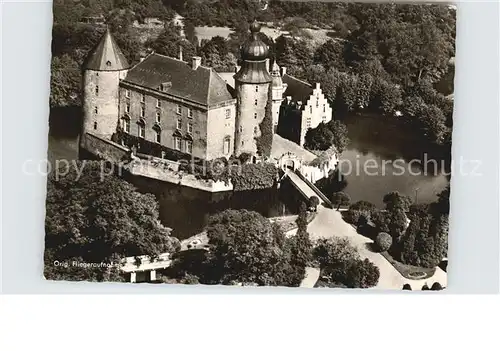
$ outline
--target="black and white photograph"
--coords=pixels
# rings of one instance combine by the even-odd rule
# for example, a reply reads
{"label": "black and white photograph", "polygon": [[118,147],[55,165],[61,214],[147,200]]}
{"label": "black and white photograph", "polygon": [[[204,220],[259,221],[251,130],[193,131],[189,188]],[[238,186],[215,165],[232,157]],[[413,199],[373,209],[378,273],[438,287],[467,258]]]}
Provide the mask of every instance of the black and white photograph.
{"label": "black and white photograph", "polygon": [[125,284],[163,284],[216,285],[242,287],[332,288],[429,291],[446,290],[447,284],[450,181],[454,172],[475,172],[474,163],[463,167],[451,152],[454,103],[456,6],[443,3],[387,3],[253,0],[53,0],[47,190],[45,213],[44,279],[52,281],[118,282]]}

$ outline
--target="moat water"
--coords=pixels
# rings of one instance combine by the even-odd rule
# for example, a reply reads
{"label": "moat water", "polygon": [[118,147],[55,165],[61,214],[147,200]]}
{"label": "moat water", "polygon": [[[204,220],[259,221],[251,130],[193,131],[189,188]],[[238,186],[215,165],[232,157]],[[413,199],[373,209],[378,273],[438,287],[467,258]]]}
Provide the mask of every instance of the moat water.
{"label": "moat water", "polygon": [[[348,117],[344,121],[348,127],[351,143],[341,156],[342,162],[340,168],[346,175],[347,185],[344,190],[351,198],[352,202],[363,200],[374,203],[377,207],[383,207],[382,198],[387,192],[396,191],[410,196],[419,203],[435,202],[437,194],[447,186],[448,180],[446,176],[433,170],[424,175],[421,164],[412,160],[414,143],[410,133],[402,131],[399,127],[389,126],[383,122],[383,117],[357,115]],[[228,208],[245,208],[257,211],[268,217],[272,217],[296,213],[301,199],[297,191],[288,182],[283,182],[280,189],[271,189],[241,192],[210,193],[144,178],[128,179],[137,186],[140,191],[155,194],[160,204],[160,217],[164,225],[173,229],[173,234],[180,239],[184,239],[200,232],[206,224],[208,217],[212,214]],[[72,160],[77,158],[78,145],[77,136],[62,135],[56,128],[50,128],[48,157],[50,162],[60,159]]]}

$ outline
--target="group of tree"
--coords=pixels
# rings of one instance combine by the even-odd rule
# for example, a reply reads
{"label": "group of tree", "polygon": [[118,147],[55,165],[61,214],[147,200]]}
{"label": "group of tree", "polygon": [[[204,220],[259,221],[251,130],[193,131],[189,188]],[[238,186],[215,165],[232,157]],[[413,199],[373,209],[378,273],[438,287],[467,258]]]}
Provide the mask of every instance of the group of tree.
{"label": "group of tree", "polygon": [[307,131],[305,137],[305,142],[304,146],[308,149],[313,150],[325,150],[329,149],[333,146],[340,153],[342,153],[350,142],[346,125],[342,122],[338,120],[332,120],[326,123],[322,122],[316,128],[312,128]]}
{"label": "group of tree", "polygon": [[[104,163],[96,161],[79,161],[66,168],[49,175],[47,190],[45,231],[45,275],[47,279],[60,280],[119,281],[123,279],[120,269],[123,258],[146,255],[154,259],[163,253],[175,253],[180,247],[178,239],[171,237],[171,231],[159,222],[159,204],[153,195],[140,193],[130,184],[112,173]],[[74,263],[107,264],[102,266],[83,268]]]}
{"label": "group of tree", "polygon": [[413,204],[410,198],[397,192],[393,192],[384,196],[385,210],[379,210],[372,204],[362,201],[353,204],[344,215],[345,220],[357,226],[359,231],[373,237],[380,251],[388,251],[392,257],[401,262],[410,265],[429,268],[435,267],[447,256],[448,236],[449,186],[440,193],[436,202],[429,204]]}
{"label": "group of tree", "polygon": [[[444,289],[442,285],[438,282],[434,282],[436,283],[433,283],[430,289],[429,288],[426,282],[421,289],[423,291],[431,290],[434,291],[439,291]],[[407,283],[403,286],[402,290],[412,290],[411,285]]]}
{"label": "group of tree", "polygon": [[[301,211],[297,220],[298,228],[297,234],[290,238],[286,238],[280,227],[256,212],[245,210],[226,210],[210,217],[206,230],[209,240],[209,250],[198,253],[182,255],[175,261],[169,273],[172,278],[182,281],[188,277],[196,277],[196,281],[205,284],[280,286],[298,286],[305,276],[305,267],[309,263],[312,248],[307,231],[307,216],[305,210],[305,206],[301,206]],[[198,258],[193,260],[193,254]]]}
{"label": "group of tree", "polygon": [[320,278],[322,282],[331,287],[366,288],[375,286],[378,282],[380,272],[377,266],[367,259],[361,259],[357,250],[346,238],[336,237],[332,237],[327,239],[319,239],[315,245],[313,251],[313,257],[319,265],[321,271]]}

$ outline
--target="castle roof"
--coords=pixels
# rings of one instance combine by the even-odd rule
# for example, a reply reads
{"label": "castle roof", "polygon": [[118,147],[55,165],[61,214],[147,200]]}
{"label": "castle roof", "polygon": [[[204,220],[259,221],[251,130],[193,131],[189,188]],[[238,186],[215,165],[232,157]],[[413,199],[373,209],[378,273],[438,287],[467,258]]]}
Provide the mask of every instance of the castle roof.
{"label": "castle roof", "polygon": [[113,71],[124,70],[130,67],[124,55],[116,43],[110,32],[109,28],[108,28],[97,44],[89,53],[84,61],[83,68],[87,70],[108,71]]}
{"label": "castle roof", "polygon": [[241,55],[243,60],[256,61],[261,61],[266,59],[269,55],[269,49],[267,45],[263,41],[259,39],[258,34],[261,30],[261,26],[255,21],[250,25],[251,37],[249,40],[244,43],[241,49]]}
{"label": "castle roof", "polygon": [[146,88],[157,90],[163,83],[168,83],[168,88],[163,93],[204,105],[209,106],[233,100],[232,96],[228,89],[227,85],[223,78],[215,71],[207,67],[199,66],[194,70],[190,64],[180,60],[162,55],[153,53],[146,58],[131,69],[123,81]]}
{"label": "castle roof", "polygon": [[288,85],[284,94],[286,96],[291,96],[294,101],[300,101],[305,104],[313,93],[313,86],[306,82],[296,78],[287,74],[283,74],[282,79],[283,83]]}

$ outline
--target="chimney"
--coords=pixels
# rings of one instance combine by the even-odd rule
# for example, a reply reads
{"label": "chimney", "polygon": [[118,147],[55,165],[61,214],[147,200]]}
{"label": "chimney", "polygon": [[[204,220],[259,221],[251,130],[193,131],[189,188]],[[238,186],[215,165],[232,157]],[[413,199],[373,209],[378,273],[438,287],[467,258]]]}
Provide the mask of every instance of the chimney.
{"label": "chimney", "polygon": [[281,67],[281,74],[282,76],[286,75],[286,67]]}
{"label": "chimney", "polygon": [[197,70],[197,69],[201,64],[201,57],[197,56],[194,56],[192,59],[192,68],[193,70]]}
{"label": "chimney", "polygon": [[179,47],[179,60],[182,61],[183,61],[183,48],[181,44]]}

